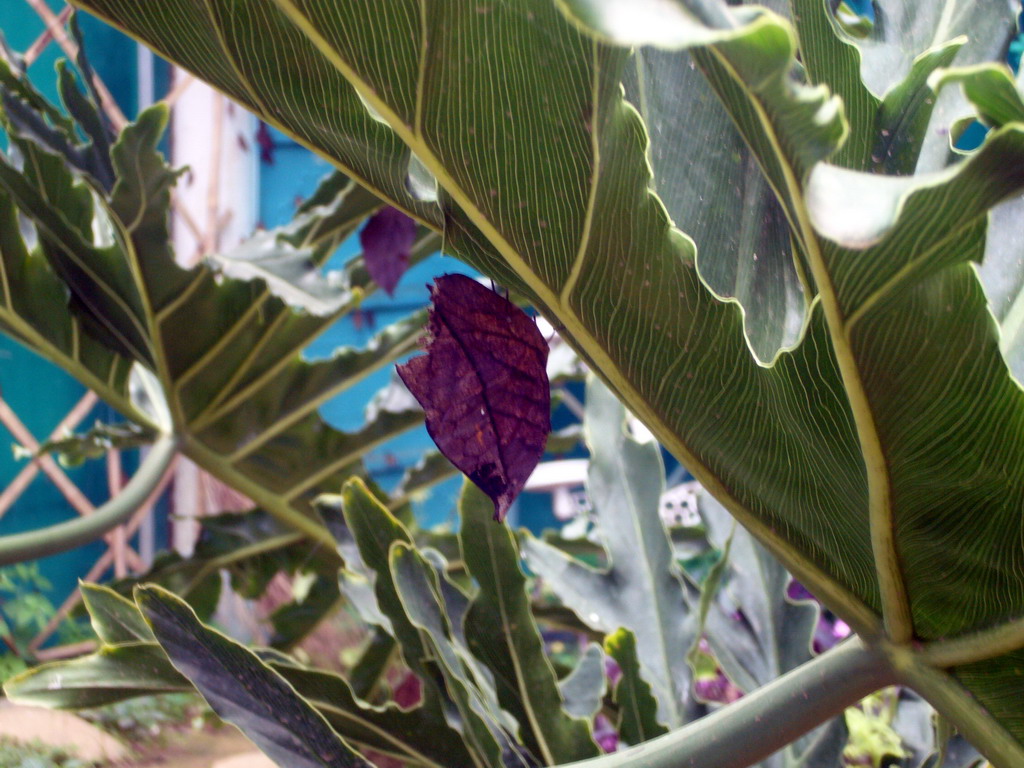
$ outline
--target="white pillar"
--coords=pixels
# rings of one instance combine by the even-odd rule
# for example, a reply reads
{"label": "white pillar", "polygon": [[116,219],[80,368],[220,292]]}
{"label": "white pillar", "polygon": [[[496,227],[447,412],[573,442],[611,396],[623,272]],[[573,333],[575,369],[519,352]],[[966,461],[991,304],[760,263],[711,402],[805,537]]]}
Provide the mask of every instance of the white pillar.
{"label": "white pillar", "polygon": [[[180,264],[193,266],[209,253],[231,248],[253,232],[258,217],[258,152],[255,142],[257,121],[250,113],[199,81],[194,79],[180,95],[172,110],[170,130],[171,162],[176,167],[188,166],[189,172],[179,181],[172,230],[175,253]],[[184,556],[192,553],[199,528],[196,518],[221,510],[206,508],[208,498],[199,479],[199,470],[192,462],[180,461],[175,478],[173,504],[175,517],[172,538],[174,548]],[[179,82],[188,75],[175,67],[172,80]]]}

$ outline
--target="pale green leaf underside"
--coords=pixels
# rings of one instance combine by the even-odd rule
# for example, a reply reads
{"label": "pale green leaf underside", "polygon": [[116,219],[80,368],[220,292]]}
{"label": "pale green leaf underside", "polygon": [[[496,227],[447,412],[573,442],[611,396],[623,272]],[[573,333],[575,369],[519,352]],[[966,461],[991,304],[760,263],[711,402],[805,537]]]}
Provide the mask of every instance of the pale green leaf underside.
{"label": "pale green leaf underside", "polygon": [[[856,66],[864,84],[861,88],[873,99],[891,100],[902,82],[913,76],[913,70],[920,67],[924,52],[934,52],[950,41],[960,38],[955,60],[960,66],[1003,59],[1014,30],[1019,4],[1012,0],[989,0],[980,3],[973,0],[935,0],[923,3],[907,3],[900,0],[875,0],[876,23],[867,37],[849,38],[837,29],[838,36],[848,39],[851,48],[856,48]],[[950,159],[949,130],[957,120],[971,113],[970,107],[958,93],[952,90],[940,93],[928,106],[929,113],[934,111],[932,128],[924,135],[914,164],[899,172],[934,171],[945,167]]]}
{"label": "pale green leaf underside", "polygon": [[701,710],[691,692],[692,674],[685,654],[699,638],[696,611],[659,516],[659,500],[664,487],[664,470],[656,442],[638,443],[626,431],[626,410],[601,382],[592,379],[587,386],[585,432],[591,456],[587,485],[588,495],[594,504],[597,527],[610,560],[607,568],[595,570],[552,545],[531,536],[525,538],[522,545],[525,562],[585,624],[609,634],[624,626],[634,633],[643,676],[652,689],[660,720],[671,728],[678,728],[696,717]]}
{"label": "pale green leaf underside", "polygon": [[[643,116],[650,138],[647,152],[653,169],[652,190],[659,196],[676,226],[696,242],[698,271],[711,289],[722,296],[737,298],[744,309],[744,329],[754,354],[768,363],[780,349],[795,342],[801,333],[807,304],[803,285],[795,267],[790,232],[782,210],[754,158],[689,53],[645,48],[634,51],[632,62],[625,69],[625,96]],[[663,88],[666,82],[674,82],[674,88]]]}
{"label": "pale green leaf underside", "polygon": [[[983,263],[978,268],[993,314],[1000,323],[1000,347],[1017,380],[1024,380],[1024,241],[1024,230],[1020,225],[1024,211],[1024,196],[1019,195],[993,208]],[[935,73],[930,82],[933,88],[962,89],[965,98],[973,104],[981,121],[993,129],[1024,121],[1024,100],[1018,83],[1005,65],[990,63],[967,67],[959,67]]]}
{"label": "pale green leaf underside", "polygon": [[[780,564],[744,530],[738,527],[722,506],[706,493],[699,497],[700,514],[707,526],[709,542],[722,550],[728,541],[726,574],[717,598],[724,605],[718,615],[712,613],[704,631],[725,673],[746,691],[755,690],[813,658],[812,643],[821,613],[819,606],[809,601],[793,602],[788,596],[790,576]],[[831,768],[841,763],[841,754],[846,742],[845,723],[838,717],[762,762],[760,768]],[[746,620],[740,623],[732,618],[738,609]]]}

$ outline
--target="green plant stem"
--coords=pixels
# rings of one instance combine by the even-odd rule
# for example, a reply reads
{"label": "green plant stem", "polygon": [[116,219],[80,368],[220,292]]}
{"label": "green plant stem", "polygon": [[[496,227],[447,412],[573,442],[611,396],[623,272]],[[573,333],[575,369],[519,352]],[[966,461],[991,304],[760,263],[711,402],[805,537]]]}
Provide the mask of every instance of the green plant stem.
{"label": "green plant stem", "polygon": [[926,699],[940,714],[954,723],[959,731],[996,768],[1017,768],[1024,764],[1024,748],[1019,741],[998,722],[956,679],[946,672],[927,666],[916,652],[892,653],[892,662],[896,670],[899,682],[912,688]]}
{"label": "green plant stem", "polygon": [[1024,648],[1024,618],[1018,618],[1009,621],[1005,624],[947,640],[937,640],[923,646],[919,652],[919,659],[932,667],[946,668],[981,661],[992,658]]}
{"label": "green plant stem", "polygon": [[688,768],[693,765],[720,768],[746,768],[763,760],[807,732],[842,712],[865,696],[895,682],[895,673],[886,655],[854,638],[834,648],[739,700],[681,729],[620,752],[572,764],[573,768]]}
{"label": "green plant stem", "polygon": [[37,559],[69,550],[88,543],[100,537],[113,528],[129,519],[158,485],[177,452],[177,438],[172,435],[165,435],[155,443],[136,473],[118,495],[89,515],[41,529],[0,538],[0,566]]}
{"label": "green plant stem", "polygon": [[302,532],[291,532],[272,537],[259,540],[251,544],[237,548],[225,554],[207,561],[186,584],[178,595],[186,598],[208,577],[213,573],[232,564],[242,560],[296,544],[306,538]]}
{"label": "green plant stem", "polygon": [[281,497],[222,460],[219,456],[197,440],[183,439],[183,453],[217,478],[245,495],[281,522],[305,535],[311,539],[332,549],[336,546],[336,542],[327,529],[310,515],[305,515],[281,499]]}

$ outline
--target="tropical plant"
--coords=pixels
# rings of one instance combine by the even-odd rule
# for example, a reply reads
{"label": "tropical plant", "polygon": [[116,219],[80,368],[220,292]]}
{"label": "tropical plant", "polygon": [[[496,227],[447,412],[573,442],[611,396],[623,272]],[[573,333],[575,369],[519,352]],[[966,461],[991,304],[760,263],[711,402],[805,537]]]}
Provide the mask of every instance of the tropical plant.
{"label": "tropical plant", "polygon": [[[1000,58],[1011,30],[1013,6],[1002,2],[877,2],[877,24],[840,25],[826,0],[795,0],[774,10],[701,0],[520,0],[449,3],[256,0],[204,4],[78,0],[324,155],[363,187],[443,235],[446,248],[538,306],[562,335],[736,519],[858,635],[694,724],[641,747],[647,764],[750,765],[877,689],[897,682],[917,690],[1000,768],[1024,764],[1024,701],[1016,693],[1024,651],[1024,551],[1019,536],[1024,493],[1024,394],[1021,390],[1019,200],[987,214],[1024,187],[1024,100]],[[144,283],[112,284],[103,270],[77,296],[101,331],[133,326],[120,353],[154,368],[168,387],[180,373],[150,312],[187,283],[182,275],[148,260],[133,275]],[[475,669],[433,612],[444,582],[413,549],[395,546],[391,559],[417,597],[417,642],[428,644],[483,753],[493,759],[508,721],[490,716]],[[82,193],[84,183],[26,145],[47,173],[4,166],[4,187],[36,221],[57,265],[87,255],[109,269],[82,218],[60,218],[39,207],[37,189],[60,193],[61,208],[117,222]],[[244,463],[220,471],[267,508],[325,542],[324,530],[289,504],[315,485],[280,483]],[[169,411],[193,455],[210,457],[209,430],[195,431],[191,386],[179,385]],[[127,409],[116,359],[103,350],[70,362]],[[151,590],[140,601],[153,625],[191,627],[184,609]],[[133,223],[124,155],[116,149],[110,211]],[[974,152],[950,149],[969,116],[992,129]],[[65,309],[19,322],[22,337],[40,327],[73,322]],[[327,440],[319,481],[341,482],[337,446]],[[130,253],[139,232],[104,227],[114,252]],[[141,151],[146,181],[158,185],[169,173]],[[158,112],[141,118],[132,137],[151,137]],[[324,730],[321,764],[344,751]],[[52,354],[68,359],[68,349],[45,339]],[[630,750],[600,760],[628,763]],[[266,455],[293,470],[285,453]]]}
{"label": "tropical plant", "polygon": [[[508,528],[491,524],[492,503],[468,483],[461,501],[460,551],[479,588],[472,596],[446,574],[447,561],[436,549],[418,549],[409,532],[358,480],[345,484],[343,518],[336,506],[324,507],[326,522],[346,540],[354,540],[357,552],[347,551],[349,568],[367,573],[373,580],[364,600],[357,603],[373,623],[397,642],[404,660],[419,677],[419,693],[411,703],[372,705],[357,695],[346,678],[301,666],[293,659],[273,651],[250,651],[200,623],[185,603],[157,586],[138,587],[136,605],[103,586],[84,585],[85,600],[104,647],[89,657],[42,666],[11,682],[6,691],[15,699],[53,706],[79,708],[107,704],[148,693],[190,690],[194,684],[222,718],[234,723],[280,765],[295,766],[365,764],[348,742],[369,754],[380,753],[416,765],[556,764],[598,755],[588,721],[565,711],[555,675],[544,654],[542,638],[532,617],[514,540]],[[588,699],[596,711],[604,684],[603,667],[600,675],[575,678],[572,700]]]}
{"label": "tropical plant", "polygon": [[[438,538],[423,546],[359,481],[351,481],[340,496],[322,498],[319,508],[345,562],[340,589],[376,633],[354,669],[345,677],[299,665],[294,659],[270,650],[248,651],[201,624],[179,599],[154,587],[140,587],[134,604],[104,587],[85,585],[86,602],[103,645],[93,656],[42,666],[10,682],[5,689],[15,701],[78,709],[160,692],[199,688],[219,713],[242,729],[282,765],[305,764],[307,745],[325,739],[330,749],[340,749],[331,731],[367,756],[382,753],[411,765],[550,765],[596,755],[595,739],[607,749],[643,742],[702,716],[721,699],[702,697],[688,664],[698,654],[725,667],[746,691],[810,658],[819,612],[815,602],[789,600],[790,579],[777,562],[710,501],[703,505],[706,524],[687,531],[691,552],[712,553],[718,562],[699,589],[693,576],[679,564],[659,515],[664,473],[659,447],[649,438],[641,443],[626,432],[626,410],[604,386],[592,380],[587,393],[586,432],[592,460],[587,490],[596,510],[595,532],[609,545],[586,554],[603,567],[597,571],[562,553],[581,543],[549,536],[547,545],[528,539],[526,550],[529,562],[565,600],[571,612],[561,618],[573,629],[596,628],[605,645],[587,645],[557,680],[539,628],[544,612],[530,599],[515,540],[506,527],[491,523],[492,503],[467,481],[459,506],[461,529],[455,544]],[[906,748],[883,713],[853,709],[761,765],[765,768],[837,768],[844,754],[890,760],[913,754],[912,768],[951,748],[961,750],[947,768],[974,765],[978,755],[946,734],[932,735],[931,709],[918,700],[905,707],[887,707],[913,729]],[[397,656],[408,666],[404,682],[382,698],[381,680]],[[275,723],[291,723],[288,742],[268,740]],[[700,650],[704,633],[718,658]],[[602,733],[600,722],[611,717],[615,730]]]}
{"label": "tropical plant", "polygon": [[[163,559],[153,579],[175,578],[186,593],[201,584],[212,585],[217,567],[252,568],[254,559],[309,539],[330,545],[330,536],[311,514],[310,500],[354,473],[361,474],[360,459],[367,450],[422,422],[419,406],[392,386],[378,395],[361,430],[344,434],[320,420],[318,406],[415,347],[421,333],[423,314],[414,314],[379,332],[365,349],[339,348],[329,359],[305,361],[300,350],[376,289],[361,255],[327,276],[319,269],[338,246],[381,207],[380,201],[340,174],[329,176],[284,227],[258,233],[234,249],[187,270],[174,263],[168,232],[169,197],[180,173],[169,168],[158,150],[168,113],[162,104],[146,110],[117,137],[111,132],[92,92],[82,93],[71,69],[62,63],[58,73],[64,112],[47,103],[28,81],[16,53],[4,48],[0,57],[1,116],[9,147],[0,156],[0,327],[29,348],[72,373],[130,420],[43,445],[71,463],[91,458],[110,448],[156,443],[126,491],[89,518],[0,540],[0,562],[13,563],[74,547],[101,534],[136,509],[178,450],[252,499],[259,508],[248,516],[212,522],[199,557],[190,560],[188,575]],[[407,256],[415,263],[436,250],[439,236],[416,227]]]}

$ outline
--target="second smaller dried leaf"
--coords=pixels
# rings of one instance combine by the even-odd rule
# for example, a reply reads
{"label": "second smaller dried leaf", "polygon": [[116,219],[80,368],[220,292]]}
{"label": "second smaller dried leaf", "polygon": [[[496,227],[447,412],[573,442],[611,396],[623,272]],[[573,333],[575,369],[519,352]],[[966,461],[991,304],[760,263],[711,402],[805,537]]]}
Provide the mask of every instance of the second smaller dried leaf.
{"label": "second smaller dried leaf", "polygon": [[360,233],[360,239],[367,268],[371,277],[389,296],[393,296],[396,287],[402,275],[409,266],[411,251],[416,240],[417,232],[416,222],[404,213],[392,207],[384,207],[373,215]]}

